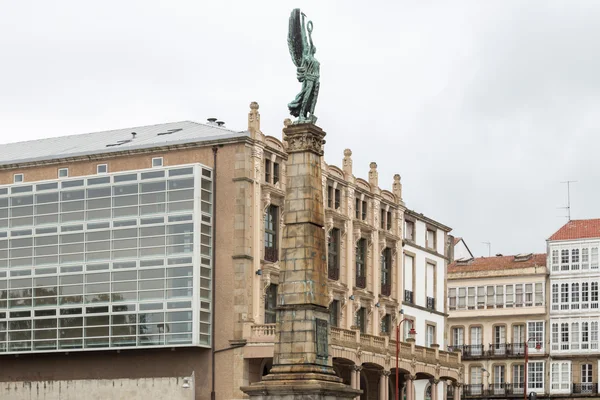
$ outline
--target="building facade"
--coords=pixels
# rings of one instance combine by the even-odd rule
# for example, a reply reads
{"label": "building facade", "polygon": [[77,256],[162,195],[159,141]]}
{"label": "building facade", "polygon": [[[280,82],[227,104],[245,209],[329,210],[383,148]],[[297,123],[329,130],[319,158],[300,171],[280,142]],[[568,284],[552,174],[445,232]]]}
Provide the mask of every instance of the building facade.
{"label": "building facade", "polygon": [[464,398],[523,398],[525,385],[525,347],[528,342],[529,361],[527,367],[527,393],[535,392],[541,397],[550,392],[551,384],[548,377],[547,280],[546,254],[523,254],[514,256],[479,257],[455,262],[448,267],[448,350],[461,351],[465,377]]}
{"label": "building facade", "polygon": [[[77,391],[83,400],[99,386],[121,385],[131,398],[140,398],[209,399],[213,390],[217,399],[245,398],[239,388],[261,379],[272,363],[277,291],[288,156],[284,142],[261,133],[258,104],[252,102],[246,131],[235,132],[212,120],[207,124],[184,122],[4,145],[0,152],[0,386],[16,400],[63,391]],[[393,399],[396,382],[395,353],[399,349],[398,383],[408,399],[460,397],[460,354],[444,352],[446,241],[449,228],[404,208],[400,177],[395,175],[391,191],[380,189],[376,164],[372,162],[367,181],[354,177],[350,150],[345,150],[342,168],[323,164],[323,199],[325,207],[331,322],[331,354],[336,371],[347,384],[364,390],[363,399]],[[394,328],[404,316],[414,322],[418,336],[395,343]],[[402,240],[405,219],[416,224],[414,240]],[[403,262],[412,255],[412,286],[406,286]],[[151,396],[130,388],[147,387],[154,384]],[[403,301],[410,287],[414,294],[412,303]],[[434,231],[434,242],[426,242],[429,232]],[[422,286],[421,275],[430,283]]]}
{"label": "building facade", "polygon": [[550,271],[551,300],[550,305],[550,393],[555,395],[578,396],[597,396],[600,352],[598,345],[598,325],[600,321],[600,312],[598,298],[598,288],[600,277],[598,254],[600,243],[600,219],[571,221],[562,227],[548,239],[548,256]]}

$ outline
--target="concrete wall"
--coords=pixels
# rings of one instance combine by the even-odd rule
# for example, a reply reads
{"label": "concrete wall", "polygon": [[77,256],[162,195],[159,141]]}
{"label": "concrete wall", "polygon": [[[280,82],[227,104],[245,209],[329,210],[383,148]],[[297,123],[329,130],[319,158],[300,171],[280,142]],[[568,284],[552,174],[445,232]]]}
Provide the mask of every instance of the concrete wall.
{"label": "concrete wall", "polygon": [[193,400],[193,387],[183,388],[184,381],[183,377],[169,377],[167,378],[125,379],[105,380],[72,380],[50,381],[16,382],[0,382],[0,398],[14,400],[128,400]]}

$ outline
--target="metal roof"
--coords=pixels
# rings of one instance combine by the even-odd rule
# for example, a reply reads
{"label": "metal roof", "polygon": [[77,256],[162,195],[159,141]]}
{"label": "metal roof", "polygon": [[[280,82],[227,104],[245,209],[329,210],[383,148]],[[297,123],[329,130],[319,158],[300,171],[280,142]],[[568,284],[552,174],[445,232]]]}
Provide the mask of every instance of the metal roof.
{"label": "metal roof", "polygon": [[180,144],[210,141],[249,136],[247,131],[238,132],[216,125],[202,124],[190,121],[177,122],[154,125],[74,135],[5,144],[0,145],[0,165],[22,163],[98,154],[102,154]]}

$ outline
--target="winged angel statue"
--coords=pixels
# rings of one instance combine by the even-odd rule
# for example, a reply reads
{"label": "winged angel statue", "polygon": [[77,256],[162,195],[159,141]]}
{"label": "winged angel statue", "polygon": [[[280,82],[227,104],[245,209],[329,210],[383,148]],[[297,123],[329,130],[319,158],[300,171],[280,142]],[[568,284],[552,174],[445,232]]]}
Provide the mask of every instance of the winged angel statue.
{"label": "winged angel statue", "polygon": [[319,90],[320,65],[314,56],[316,49],[313,43],[312,38],[313,25],[311,20],[305,25],[306,15],[298,9],[294,9],[291,14],[289,21],[288,44],[289,50],[293,61],[297,68],[297,80],[302,83],[302,88],[293,101],[287,105],[292,116],[299,117],[294,123],[298,124],[303,123],[314,123],[318,120],[314,113]]}

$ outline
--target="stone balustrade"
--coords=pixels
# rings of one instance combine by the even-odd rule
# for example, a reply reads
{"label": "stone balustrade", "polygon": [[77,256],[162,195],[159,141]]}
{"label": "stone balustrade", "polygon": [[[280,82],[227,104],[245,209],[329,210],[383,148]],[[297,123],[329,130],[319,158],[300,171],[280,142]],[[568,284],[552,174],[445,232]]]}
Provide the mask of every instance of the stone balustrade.
{"label": "stone balustrade", "polygon": [[[396,347],[396,341],[387,336],[377,336],[360,333],[358,330],[350,330],[334,327],[330,327],[331,342],[331,346],[350,350],[373,353],[374,356],[386,357],[386,355],[395,355]],[[399,346],[400,358],[406,360],[410,360],[414,359],[418,362],[430,365],[438,364],[452,369],[459,368],[461,361],[460,353],[443,351],[436,345],[429,347],[418,346],[411,343],[401,341]],[[274,342],[275,336],[276,324],[262,324],[251,326],[249,337],[246,337],[248,344],[257,343]]]}

